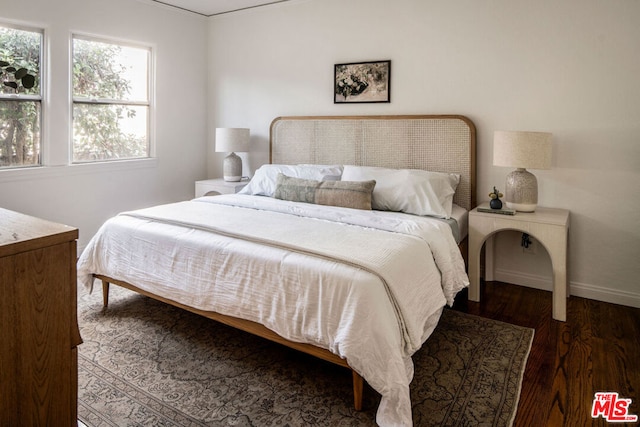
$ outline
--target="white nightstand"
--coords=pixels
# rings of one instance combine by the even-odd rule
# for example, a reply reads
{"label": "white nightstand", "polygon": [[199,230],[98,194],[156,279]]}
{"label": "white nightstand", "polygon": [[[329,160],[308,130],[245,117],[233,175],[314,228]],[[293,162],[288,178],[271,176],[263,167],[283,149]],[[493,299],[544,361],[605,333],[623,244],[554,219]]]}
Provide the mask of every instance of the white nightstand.
{"label": "white nightstand", "polygon": [[[567,265],[568,257],[567,253],[570,212],[568,210],[539,207],[533,213],[518,212],[514,215],[478,212],[476,208],[469,212],[469,300],[480,301],[480,252],[484,242],[498,232],[504,230],[516,230],[529,234],[538,240],[546,249],[551,259],[553,272],[553,318],[562,321],[566,321],[566,299],[569,295],[567,283]],[[485,254],[487,266],[493,266],[492,251],[487,250]],[[479,206],[488,207],[488,202]],[[486,274],[493,276],[492,270]]]}
{"label": "white nightstand", "polygon": [[233,194],[239,191],[248,184],[249,180],[244,180],[237,182],[228,182],[221,178],[216,179],[212,179],[196,181],[195,186],[195,197],[199,197],[207,195]]}

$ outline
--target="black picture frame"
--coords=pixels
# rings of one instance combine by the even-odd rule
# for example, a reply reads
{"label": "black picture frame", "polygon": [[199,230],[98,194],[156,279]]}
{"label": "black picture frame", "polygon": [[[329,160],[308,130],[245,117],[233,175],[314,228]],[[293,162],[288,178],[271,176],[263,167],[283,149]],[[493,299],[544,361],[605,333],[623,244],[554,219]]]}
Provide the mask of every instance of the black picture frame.
{"label": "black picture frame", "polygon": [[334,64],[334,104],[355,103],[389,103],[391,90],[390,86],[391,78],[391,60],[374,61]]}

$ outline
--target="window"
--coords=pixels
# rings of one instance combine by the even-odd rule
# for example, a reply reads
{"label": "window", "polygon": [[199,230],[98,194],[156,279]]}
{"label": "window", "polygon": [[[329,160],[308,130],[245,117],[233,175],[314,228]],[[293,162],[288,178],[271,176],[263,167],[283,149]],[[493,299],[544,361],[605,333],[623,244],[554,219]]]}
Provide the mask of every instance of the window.
{"label": "window", "polygon": [[42,105],[41,75],[43,32],[39,30],[4,26],[0,25],[0,169],[41,165],[41,149]]}
{"label": "window", "polygon": [[73,137],[72,162],[77,163],[142,158],[150,157],[149,129],[150,103],[150,49],[99,40],[75,35],[73,39]]}

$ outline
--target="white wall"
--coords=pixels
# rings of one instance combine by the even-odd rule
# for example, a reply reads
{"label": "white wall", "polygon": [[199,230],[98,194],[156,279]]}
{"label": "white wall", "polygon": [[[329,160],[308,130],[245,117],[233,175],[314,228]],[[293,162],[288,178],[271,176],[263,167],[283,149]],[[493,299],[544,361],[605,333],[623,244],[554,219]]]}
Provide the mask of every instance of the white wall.
{"label": "white wall", "polygon": [[[0,0],[0,20],[44,27],[50,66],[50,78],[48,82],[48,103],[44,104],[45,123],[44,136],[46,167],[16,171],[0,170],[0,207],[13,210],[78,227],[80,231],[79,249],[83,247],[106,219],[120,211],[194,197],[194,180],[206,178],[206,164],[204,156],[206,148],[207,20],[199,15],[179,12],[146,2],[127,0],[31,0],[27,2]],[[74,31],[152,46],[155,58],[156,80],[155,152],[157,157],[153,160],[83,166],[68,166],[68,146],[70,135],[69,89],[70,37]]]}
{"label": "white wall", "polygon": [[[640,307],[640,290],[636,282],[640,276],[640,143],[640,2],[633,0],[394,0],[293,0],[285,3],[209,18],[209,136],[216,126],[249,126],[256,149],[245,163],[247,175],[267,160],[269,123],[280,115],[417,114],[455,113],[469,116],[478,129],[478,201],[483,201],[494,184],[502,190],[508,169],[492,166],[492,136],[494,130],[544,130],[554,133],[554,169],[534,172],[539,180],[540,205],[571,209],[569,277],[573,294]],[[333,105],[332,78],[334,63],[392,59],[391,104]],[[536,255],[518,254],[519,234],[501,234],[498,240],[498,276],[513,282],[551,288],[551,272],[547,253],[541,248]],[[211,165],[213,173],[220,176],[221,156],[218,165]]]}

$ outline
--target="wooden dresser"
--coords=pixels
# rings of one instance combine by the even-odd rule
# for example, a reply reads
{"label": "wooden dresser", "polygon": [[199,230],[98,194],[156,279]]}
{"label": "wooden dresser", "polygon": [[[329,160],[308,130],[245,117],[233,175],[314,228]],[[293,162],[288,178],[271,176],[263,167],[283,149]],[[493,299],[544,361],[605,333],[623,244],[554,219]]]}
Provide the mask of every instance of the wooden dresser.
{"label": "wooden dresser", "polygon": [[0,208],[0,426],[77,426],[77,347],[81,342],[77,320],[76,246],[78,229],[43,220]]}

